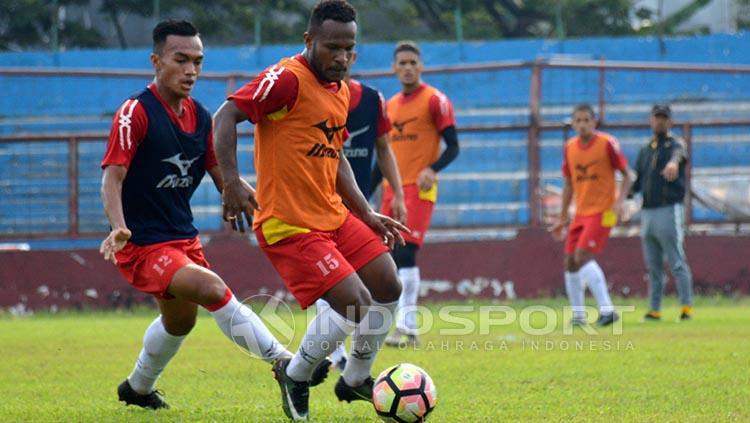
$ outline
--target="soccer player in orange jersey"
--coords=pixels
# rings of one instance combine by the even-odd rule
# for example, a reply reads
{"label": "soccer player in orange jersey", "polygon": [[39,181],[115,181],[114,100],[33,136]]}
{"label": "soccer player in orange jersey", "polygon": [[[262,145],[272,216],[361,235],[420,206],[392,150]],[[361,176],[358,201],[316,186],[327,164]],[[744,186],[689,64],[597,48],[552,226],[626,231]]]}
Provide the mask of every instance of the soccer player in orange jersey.
{"label": "soccer player in orange jersey", "polygon": [[[611,324],[619,318],[611,302],[604,273],[594,258],[603,251],[611,229],[622,216],[623,201],[630,189],[631,183],[627,161],[616,139],[611,135],[595,130],[597,123],[594,111],[589,104],[581,104],[573,110],[572,125],[577,135],[566,142],[562,168],[564,183],[561,212],[558,220],[550,230],[556,239],[562,240],[571,202],[575,196],[575,217],[568,227],[565,242],[565,288],[573,310],[572,325],[587,325],[584,303],[585,286],[589,287],[599,306],[600,311],[597,325],[604,326]],[[615,190],[615,174],[618,170],[622,176],[619,190]]]}
{"label": "soccer player in orange jersey", "polygon": [[[346,127],[349,132],[349,137],[345,143],[343,151],[352,168],[358,186],[367,199],[371,196],[373,181],[373,164],[376,163],[381,175],[396,189],[391,206],[394,211],[393,218],[402,223],[406,221],[406,211],[401,181],[395,159],[390,147],[388,134],[392,127],[387,115],[384,97],[379,91],[350,77],[350,69],[358,57],[354,51],[345,80],[350,90],[350,104]],[[336,368],[343,370],[347,359],[347,354],[343,343],[330,354],[330,360]],[[322,298],[316,301],[316,308],[320,312],[329,307],[328,303]]]}
{"label": "soccer player in orange jersey", "polygon": [[[295,358],[278,360],[273,370],[282,392],[282,404],[285,414],[293,420],[306,420],[308,416],[309,383],[315,367],[352,333],[352,352],[334,391],[339,400],[371,400],[373,382],[371,368],[380,345],[387,334],[401,289],[394,262],[388,250],[396,242],[404,243],[399,231],[409,230],[393,219],[374,212],[357,186],[350,166],[342,151],[347,132],[345,127],[349,105],[349,89],[343,81],[356,43],[356,11],[343,0],[324,0],[314,7],[304,36],[305,48],[301,54],[279,61],[228,98],[215,115],[216,152],[224,180],[223,198],[225,219],[234,218],[240,230],[244,230],[243,214],[249,225],[252,212],[252,225],[260,246],[301,306],[306,308],[322,296],[332,307],[320,312],[309,325]],[[237,124],[247,119],[255,124],[255,164],[257,176],[257,194],[241,184],[236,162]]]}
{"label": "soccer player in orange jersey", "polygon": [[[404,41],[395,47],[393,68],[402,86],[402,91],[391,98],[387,105],[388,114],[393,126],[390,134],[391,146],[396,158],[402,180],[407,210],[407,225],[412,232],[404,235],[406,246],[397,246],[392,253],[399,271],[399,277],[403,284],[403,291],[399,301],[399,312],[395,332],[385,340],[387,345],[417,344],[416,307],[419,293],[420,273],[416,259],[417,251],[421,247],[430,224],[438,188],[437,173],[447,166],[457,157],[459,150],[452,104],[444,94],[421,80],[423,65],[419,48],[414,42]],[[386,182],[383,193],[382,213],[393,217],[391,203],[394,189]],[[447,144],[441,155],[440,138]]]}

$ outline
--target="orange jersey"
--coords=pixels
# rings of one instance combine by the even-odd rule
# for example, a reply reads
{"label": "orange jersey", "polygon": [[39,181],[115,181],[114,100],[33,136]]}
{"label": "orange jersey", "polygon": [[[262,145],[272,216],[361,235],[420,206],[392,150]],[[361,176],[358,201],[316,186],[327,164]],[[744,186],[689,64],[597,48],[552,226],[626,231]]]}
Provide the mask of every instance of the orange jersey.
{"label": "orange jersey", "polygon": [[445,95],[435,88],[423,83],[416,91],[407,95],[400,93],[393,96],[387,103],[387,113],[393,127],[390,133],[390,145],[395,156],[403,185],[416,184],[418,174],[424,169],[433,164],[440,157],[440,134],[446,128],[455,124],[452,105]]}
{"label": "orange jersey", "polygon": [[566,142],[562,170],[564,176],[570,179],[575,199],[577,216],[586,216],[604,212],[613,206],[615,197],[615,170],[625,171],[627,167],[627,161],[622,152],[617,141],[612,135],[597,131],[589,143],[583,144],[577,136],[570,139]]}
{"label": "orange jersey", "polygon": [[321,231],[335,230],[343,224],[347,215],[347,210],[336,190],[337,171],[340,161],[340,154],[346,135],[345,125],[347,120],[349,101],[349,90],[346,84],[342,84],[337,92],[326,89],[307,66],[298,59],[283,59],[277,66],[292,72],[296,77],[299,87],[294,105],[288,113],[267,115],[257,120],[255,128],[255,164],[257,176],[257,200],[262,210],[255,212],[253,227],[258,230],[262,223],[274,217],[287,225]]}

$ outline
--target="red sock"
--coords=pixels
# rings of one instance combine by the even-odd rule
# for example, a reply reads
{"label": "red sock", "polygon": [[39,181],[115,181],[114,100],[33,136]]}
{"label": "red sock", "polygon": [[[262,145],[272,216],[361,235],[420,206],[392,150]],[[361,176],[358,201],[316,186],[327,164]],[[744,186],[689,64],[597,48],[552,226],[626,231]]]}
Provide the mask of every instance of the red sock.
{"label": "red sock", "polygon": [[226,305],[230,301],[233,296],[232,291],[228,288],[227,288],[221,301],[211,304],[203,306],[210,312],[214,312],[220,309]]}

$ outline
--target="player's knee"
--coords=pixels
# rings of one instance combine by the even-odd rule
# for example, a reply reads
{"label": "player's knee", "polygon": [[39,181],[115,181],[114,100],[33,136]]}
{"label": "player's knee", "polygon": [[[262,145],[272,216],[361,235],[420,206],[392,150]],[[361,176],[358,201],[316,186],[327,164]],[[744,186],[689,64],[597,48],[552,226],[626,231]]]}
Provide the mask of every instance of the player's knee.
{"label": "player's knee", "polygon": [[394,248],[391,254],[398,269],[404,268],[415,267],[416,265],[416,255],[418,247],[416,244],[411,243],[407,243],[405,246],[397,245]]}
{"label": "player's knee", "polygon": [[567,272],[573,272],[577,271],[575,259],[574,256],[570,255],[569,256],[565,256],[564,261],[564,267]]}
{"label": "player's knee", "polygon": [[576,272],[593,258],[593,254],[587,251],[579,250],[574,253],[573,259],[573,268],[572,272]]}
{"label": "player's knee", "polygon": [[384,290],[383,294],[384,298],[377,298],[378,302],[385,303],[393,302],[398,300],[402,292],[403,287],[401,282],[396,273],[388,274],[383,282],[388,289]]}
{"label": "player's knee", "polygon": [[371,295],[367,289],[361,289],[358,293],[356,300],[347,309],[347,317],[352,320],[358,323],[363,319],[368,310],[372,304],[372,299]]}
{"label": "player's knee", "polygon": [[222,302],[225,298],[228,288],[221,278],[214,273],[209,271],[205,283],[199,284],[199,295],[202,299],[202,304],[206,305],[207,304],[213,305]]}
{"label": "player's knee", "polygon": [[196,323],[196,313],[187,309],[185,312],[177,313],[169,317],[163,316],[162,321],[165,329],[168,334],[175,336],[184,336],[190,333]]}

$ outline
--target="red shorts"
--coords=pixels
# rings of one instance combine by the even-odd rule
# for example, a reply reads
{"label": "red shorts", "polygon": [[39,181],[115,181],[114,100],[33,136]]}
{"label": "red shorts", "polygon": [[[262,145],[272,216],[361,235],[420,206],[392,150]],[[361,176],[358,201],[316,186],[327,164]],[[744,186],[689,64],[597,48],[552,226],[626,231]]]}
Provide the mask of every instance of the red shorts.
{"label": "red shorts", "polygon": [[[411,229],[411,233],[402,232],[402,235],[406,242],[412,243],[421,247],[430,224],[433,210],[435,202],[419,198],[419,190],[416,184],[403,186],[405,200],[405,204],[407,211],[407,219],[406,226]],[[381,208],[381,213],[389,216],[393,216],[391,205],[393,197],[392,187],[388,186],[383,188],[383,196]]]}
{"label": "red shorts", "polygon": [[210,267],[204,256],[199,237],[190,239],[176,240],[141,246],[129,243],[120,251],[116,255],[118,269],[132,286],[142,292],[151,294],[162,299],[168,299],[175,298],[166,292],[174,275],[179,269],[189,264],[195,264],[206,268]]}
{"label": "red shorts", "polygon": [[288,290],[294,295],[301,307],[305,309],[338,283],[377,257],[389,251],[381,238],[359,219],[350,213],[341,227],[336,230],[327,232],[317,231],[292,235],[268,246],[260,228],[255,231],[256,237],[263,251],[282,278]]}
{"label": "red shorts", "polygon": [[602,213],[586,216],[576,216],[568,228],[568,232],[565,243],[564,251],[566,255],[572,255],[576,249],[584,249],[598,254],[602,252],[606,245],[611,228],[611,226],[605,226],[602,221],[603,217]]}

